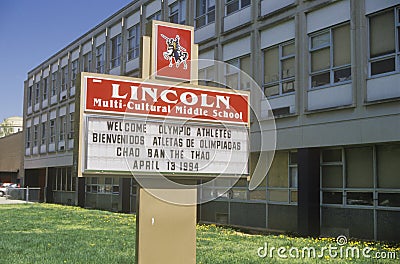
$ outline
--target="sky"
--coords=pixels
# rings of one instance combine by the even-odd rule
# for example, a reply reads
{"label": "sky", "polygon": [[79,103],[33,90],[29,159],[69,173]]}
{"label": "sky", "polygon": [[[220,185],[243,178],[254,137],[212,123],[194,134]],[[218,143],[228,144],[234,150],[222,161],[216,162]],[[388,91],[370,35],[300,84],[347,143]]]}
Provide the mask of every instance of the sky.
{"label": "sky", "polygon": [[0,119],[0,123],[6,118],[13,116],[23,116],[23,96],[24,82],[27,78],[28,72],[81,36],[132,1],[131,0],[19,0],[0,0]]}

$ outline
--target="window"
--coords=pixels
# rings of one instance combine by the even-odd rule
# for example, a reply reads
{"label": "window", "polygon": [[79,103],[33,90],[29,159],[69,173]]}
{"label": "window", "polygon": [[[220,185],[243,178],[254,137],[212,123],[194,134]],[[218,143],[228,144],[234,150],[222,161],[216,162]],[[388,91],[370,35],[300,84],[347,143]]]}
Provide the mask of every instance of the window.
{"label": "window", "polygon": [[43,101],[46,100],[47,100],[48,92],[48,79],[47,77],[43,79],[43,86],[42,84],[43,90],[42,97]]}
{"label": "window", "polygon": [[97,73],[105,73],[105,44],[102,44],[96,48],[96,69]]}
{"label": "window", "polygon": [[66,116],[61,116],[60,115],[59,120],[60,129],[59,134],[60,132],[59,136],[59,140],[61,141],[65,140],[66,126]]}
{"label": "window", "polygon": [[121,62],[122,47],[121,44],[121,36],[120,34],[115,37],[111,39],[111,57],[110,68],[114,68],[120,66]]}
{"label": "window", "polygon": [[35,85],[35,104],[38,104],[39,103],[40,93],[40,82],[37,82]]}
{"label": "window", "polygon": [[128,30],[128,46],[127,59],[128,61],[138,57],[139,56],[140,42],[140,26],[141,25],[137,24],[133,26]]}
{"label": "window", "polygon": [[55,120],[53,119],[49,121],[50,131],[50,143],[55,143]]}
{"label": "window", "polygon": [[63,91],[67,90],[68,73],[68,68],[69,67],[65,66],[61,69],[61,91]]}
{"label": "window", "polygon": [[186,16],[186,0],[178,0],[170,6],[169,11],[169,20],[171,23],[184,24],[185,24]]}
{"label": "window", "polygon": [[[250,81],[249,77],[247,77],[245,73],[250,74],[251,65],[250,56],[248,55],[240,58],[236,58],[228,61],[226,62],[230,65],[226,65],[225,74],[226,86],[232,89],[246,90],[250,89]],[[238,70],[240,69],[241,71]]]}
{"label": "window", "polygon": [[41,145],[45,145],[46,143],[46,122],[43,122],[41,126]]}
{"label": "window", "polygon": [[214,22],[215,20],[215,0],[196,0],[196,8],[195,23],[195,27],[198,28],[209,24]]}
{"label": "window", "polygon": [[51,86],[52,84],[51,91],[51,95],[54,96],[57,94],[57,89],[58,91],[57,84],[57,72],[53,72],[55,73],[52,73],[51,78]]}
{"label": "window", "polygon": [[88,177],[86,180],[86,192],[89,193],[102,193],[115,194],[119,194],[119,178],[117,177],[100,177],[102,178],[96,177]]}
{"label": "window", "polygon": [[39,125],[34,125],[34,129],[33,140],[33,146],[36,147],[38,146],[38,141]]}
{"label": "window", "polygon": [[72,177],[71,171],[72,171],[70,167],[62,167],[60,168],[56,168],[56,179],[54,183],[54,191],[75,191],[76,189],[75,179],[76,178]]}
{"label": "window", "polygon": [[199,81],[198,80],[199,85],[212,86],[216,86],[216,87],[220,86],[218,84],[214,82],[215,78],[215,71],[214,66],[210,66],[202,69],[199,69],[198,73],[198,77]]}
{"label": "window", "polygon": [[400,144],[391,144],[389,145],[385,145],[377,146],[377,178],[378,176],[377,184],[379,189],[378,198],[378,205],[386,207],[400,207],[400,183],[399,179],[400,163],[398,162],[400,159]]}
{"label": "window", "polygon": [[267,179],[268,200],[273,203],[284,203],[286,204],[297,203],[297,184],[298,180],[297,169],[297,152],[287,151],[281,151],[275,153],[274,159],[268,172]]}
{"label": "window", "polygon": [[89,52],[83,55],[82,64],[82,71],[86,72],[90,72],[91,70],[92,56],[92,52]]}
{"label": "window", "polygon": [[73,139],[74,137],[74,113],[70,113],[69,115],[70,127],[69,125],[70,129],[70,132],[68,137],[69,139]]}
{"label": "window", "polygon": [[352,80],[351,79],[351,65],[350,42],[350,25],[348,23],[315,33],[310,36],[310,53],[311,57],[310,66],[310,72],[311,86],[312,88],[332,85],[333,84]]}
{"label": "window", "polygon": [[264,51],[264,92],[267,97],[287,94],[295,91],[294,85],[295,79],[295,45],[293,41],[284,43],[274,47],[269,48]]}
{"label": "window", "polygon": [[[370,71],[370,76],[378,75],[396,71],[396,54],[399,61],[400,56],[400,9],[394,10],[390,10],[370,17],[369,22],[369,33]],[[398,37],[396,46],[396,30]],[[397,15],[394,15],[396,11]]]}
{"label": "window", "polygon": [[250,5],[251,1],[252,0],[226,0],[226,15],[229,15],[241,9]]}
{"label": "window", "polygon": [[31,144],[31,127],[27,127],[25,135],[25,145],[26,143],[25,147],[27,148],[30,148]]}
{"label": "window", "polygon": [[27,92],[27,106],[30,107],[32,106],[32,91],[33,87],[31,86],[29,86]]}
{"label": "window", "polygon": [[321,158],[321,171],[322,203],[327,205],[366,206],[373,206],[374,171],[373,167],[374,161],[374,148],[371,146],[364,146],[360,147],[351,147],[343,149],[326,149],[322,151]]}
{"label": "window", "polygon": [[161,11],[159,11],[153,14],[148,17],[147,18],[147,22],[149,22],[153,20],[161,20]]}
{"label": "window", "polygon": [[71,67],[71,81],[70,86],[73,87],[75,86],[75,84],[78,72],[78,60],[74,60],[73,62],[72,60]]}

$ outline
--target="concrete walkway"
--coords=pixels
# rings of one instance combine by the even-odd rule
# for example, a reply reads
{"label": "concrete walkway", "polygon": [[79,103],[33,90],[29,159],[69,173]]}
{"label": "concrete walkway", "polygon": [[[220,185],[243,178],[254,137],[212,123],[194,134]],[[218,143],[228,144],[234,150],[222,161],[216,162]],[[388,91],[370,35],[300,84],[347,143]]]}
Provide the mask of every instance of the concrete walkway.
{"label": "concrete walkway", "polygon": [[17,204],[26,203],[25,201],[19,200],[11,200],[7,199],[4,197],[0,197],[0,205],[5,204]]}

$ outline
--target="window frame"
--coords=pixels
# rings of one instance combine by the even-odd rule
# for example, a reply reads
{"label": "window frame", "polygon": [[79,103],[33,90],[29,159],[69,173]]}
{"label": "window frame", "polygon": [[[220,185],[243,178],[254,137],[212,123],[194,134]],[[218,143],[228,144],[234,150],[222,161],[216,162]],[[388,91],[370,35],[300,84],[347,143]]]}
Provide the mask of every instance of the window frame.
{"label": "window frame", "polygon": [[[196,0],[195,7],[195,14],[194,20],[195,28],[198,29],[202,27],[204,27],[210,24],[215,22],[216,12],[216,5],[215,0]],[[199,1],[204,7],[204,13],[198,14],[198,10],[197,6],[198,6],[197,1]],[[200,19],[204,19],[204,24],[198,25]],[[215,1],[213,5],[209,5],[211,1]]]}
{"label": "window frame", "polygon": [[58,91],[58,86],[57,84],[58,76],[57,72],[58,71],[51,73],[51,96],[56,96]]}
{"label": "window frame", "polygon": [[60,128],[59,133],[59,141],[65,141],[66,129],[67,122],[66,119],[66,115],[61,115],[63,116],[59,116],[59,124]]}
{"label": "window frame", "polygon": [[[249,71],[251,72],[252,71],[251,62],[251,52],[247,54],[233,58],[227,61],[225,61],[225,63],[230,65],[229,67],[227,64],[225,68],[224,66],[224,76],[225,86],[229,88],[230,89],[234,89],[247,91],[250,90],[250,86],[243,89],[240,88],[242,80],[241,73],[244,72],[250,76],[251,76],[251,74],[246,72],[242,69],[243,59],[248,58],[250,59],[250,67]],[[237,77],[237,81],[238,87],[232,87],[232,88],[227,86],[227,77],[231,77],[236,75]],[[228,68],[233,72],[228,72],[227,66]],[[237,61],[237,63],[233,63],[233,61]]]}
{"label": "window frame", "polygon": [[[296,92],[296,50],[294,50],[294,53],[286,56],[283,55],[283,51],[284,47],[294,44],[294,48],[296,47],[295,43],[295,39],[291,39],[291,40],[280,43],[266,48],[262,50],[263,54],[263,59],[262,57],[263,62],[262,67],[263,65],[263,92],[266,98],[271,98],[278,97],[293,94]],[[266,51],[274,48],[278,48],[278,58],[279,62],[278,69],[278,80],[265,83],[265,69],[266,65],[265,58],[265,53]],[[282,76],[283,68],[282,66],[283,62],[293,58],[294,58],[294,75],[290,77],[284,78]],[[267,96],[266,94],[266,90],[271,87],[277,86],[278,84],[279,88],[278,94]],[[283,85],[293,82],[293,89],[287,92],[283,92]]]}
{"label": "window frame", "polygon": [[106,48],[105,43],[103,43],[96,47],[96,72],[99,73],[105,73],[106,69],[105,70],[106,62],[106,56],[105,58],[106,52]]}
{"label": "window frame", "polygon": [[34,95],[35,93],[34,101],[35,105],[38,104],[39,104],[40,100],[40,85],[41,81],[39,81],[34,84],[35,86],[35,91]]}
{"label": "window frame", "polygon": [[39,132],[39,125],[37,124],[33,126],[33,147],[37,147],[38,146]]}
{"label": "window frame", "polygon": [[49,79],[48,77],[44,77],[42,80],[43,83],[42,88],[42,101],[44,101],[48,99],[48,90],[49,82],[48,84]]}
{"label": "window frame", "polygon": [[[168,6],[169,12],[168,21],[172,23],[183,24],[187,23],[186,22],[186,0],[178,0]],[[177,16],[177,21],[175,21],[171,18],[175,16]],[[178,8],[175,10],[172,9],[176,7]]]}
{"label": "window frame", "polygon": [[112,69],[120,66],[121,65],[122,47],[122,36],[123,35],[119,34],[115,36],[110,40],[111,44],[111,50],[110,52],[111,56],[110,65],[110,69]]}
{"label": "window frame", "polygon": [[[245,8],[251,6],[251,0],[225,0],[224,15],[227,16],[228,16],[240,11]],[[228,6],[231,5],[236,4],[237,2],[237,9],[229,12],[228,14]],[[248,4],[244,3],[244,1],[248,1]]]}
{"label": "window frame", "polygon": [[75,82],[78,74],[79,64],[79,60],[77,59],[71,62],[71,76],[70,87],[74,87],[75,86]]}
{"label": "window frame", "polygon": [[27,106],[30,107],[32,106],[32,97],[33,89],[33,85],[32,85],[28,87],[27,92]]}
{"label": "window frame", "polygon": [[[127,60],[128,61],[135,59],[139,57],[140,49],[140,23],[134,25],[128,29],[128,36],[127,41],[128,43]],[[134,35],[133,36],[133,31],[136,34]],[[131,33],[132,31],[132,35]]]}
{"label": "window frame", "polygon": [[74,117],[75,113],[73,112],[71,113],[69,113],[69,131],[68,136],[69,134],[68,138],[70,139],[73,139],[74,137],[74,129],[75,115]]}
{"label": "window frame", "polygon": [[54,118],[55,119],[50,119],[49,122],[49,128],[50,132],[49,137],[49,143],[55,143],[56,125],[56,119]]}
{"label": "window frame", "polygon": [[41,125],[41,145],[45,145],[46,144],[47,136],[46,129],[47,131],[47,126],[46,122],[42,122]]}
{"label": "window frame", "polygon": [[[333,40],[334,38],[333,34],[334,30],[343,26],[348,25],[349,27],[349,34],[351,35],[351,28],[350,21],[346,21],[332,26],[328,28],[322,29],[312,33],[308,34],[308,43],[309,65],[309,90],[315,90],[350,83],[352,82],[352,77],[351,68],[352,68],[351,53],[350,56],[350,63],[338,66],[334,66],[334,44]],[[312,72],[312,56],[313,52],[317,52],[323,50],[329,48],[329,67],[326,69],[319,70]],[[313,48],[313,38],[319,36],[326,34],[327,32],[329,35],[329,43]],[[317,76],[323,74],[329,74],[329,83],[321,85],[313,86],[313,77]],[[335,73],[341,70],[350,70],[350,77],[346,80],[335,82]],[[349,38],[349,49],[351,46],[351,36]]]}
{"label": "window frame", "polygon": [[[290,155],[295,154],[297,155],[297,150],[290,150],[288,151],[283,151],[288,155],[286,155],[288,163],[288,167],[287,180],[288,186],[286,187],[273,187],[269,186],[268,182],[268,178],[269,176],[267,173],[266,185],[267,197],[266,195],[267,202],[268,204],[285,205],[296,205],[298,204],[297,199],[298,201],[298,197],[295,202],[292,198],[294,197],[292,193],[298,193],[298,185],[292,187],[291,184],[292,182],[291,177],[291,173],[292,169],[296,168],[297,169],[298,168],[297,161],[295,164],[292,160]],[[287,201],[275,201],[270,199],[270,191],[283,191],[287,192]],[[296,173],[297,183],[298,181],[298,173]]]}
{"label": "window frame", "polygon": [[67,90],[68,76],[69,72],[68,69],[68,65],[65,65],[65,66],[61,68],[61,91],[65,91]]}
{"label": "window frame", "polygon": [[91,71],[92,57],[92,51],[90,51],[82,55],[82,69],[80,69],[84,72],[89,72]]}
{"label": "window frame", "polygon": [[[368,58],[368,78],[373,78],[391,75],[396,74],[400,72],[400,6],[392,7],[388,9],[382,10],[368,16]],[[395,51],[392,53],[382,55],[374,57],[371,57],[371,18],[381,15],[385,13],[389,13],[391,10],[394,14],[394,29]],[[394,70],[376,74],[372,74],[372,63],[380,62],[391,59],[392,57],[394,61]]]}
{"label": "window frame", "polygon": [[27,127],[26,129],[25,136],[25,148],[27,149],[31,147],[31,127]]}
{"label": "window frame", "polygon": [[[341,161],[331,162],[323,162],[323,151],[321,151],[320,160],[320,204],[321,208],[326,207],[356,208],[371,209],[376,207],[376,203],[377,190],[374,183],[374,186],[370,187],[364,187],[358,188],[352,187],[348,187],[347,178],[347,163],[346,152],[347,148],[339,147],[341,148],[327,148],[323,150],[341,150]],[[342,172],[342,187],[323,187],[323,175],[322,170],[323,166],[341,166]],[[353,194],[358,193],[370,194],[372,198],[372,205],[350,204],[348,202],[348,194]],[[341,203],[324,203],[323,197],[325,193],[340,193],[342,197]],[[374,146],[372,146],[372,152],[374,156],[376,151]],[[348,149],[353,149],[350,146]],[[375,164],[375,157],[373,161]],[[376,176],[374,174],[374,181]],[[366,145],[367,147],[370,145]]]}

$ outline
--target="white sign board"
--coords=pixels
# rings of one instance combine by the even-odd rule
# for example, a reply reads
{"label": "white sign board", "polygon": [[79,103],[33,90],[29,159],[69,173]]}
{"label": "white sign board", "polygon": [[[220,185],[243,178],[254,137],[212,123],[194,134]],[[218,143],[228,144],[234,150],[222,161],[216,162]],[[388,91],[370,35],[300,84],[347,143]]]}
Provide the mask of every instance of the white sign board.
{"label": "white sign board", "polygon": [[142,172],[214,174],[229,174],[233,175],[248,174],[248,132],[246,126],[231,126],[175,123],[171,120],[158,121],[141,118],[136,119],[125,119],[109,117],[88,116],[86,120],[87,128],[87,144],[84,171],[123,171]]}

